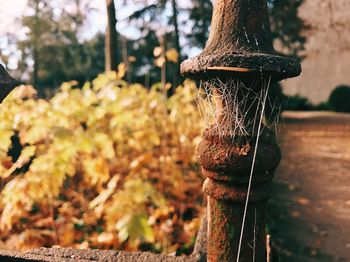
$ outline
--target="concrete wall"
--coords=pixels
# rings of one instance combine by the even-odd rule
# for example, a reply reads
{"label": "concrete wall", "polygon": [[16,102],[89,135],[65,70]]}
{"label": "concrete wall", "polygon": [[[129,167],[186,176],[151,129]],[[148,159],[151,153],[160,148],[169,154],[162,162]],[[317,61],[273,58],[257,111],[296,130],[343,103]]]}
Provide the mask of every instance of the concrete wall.
{"label": "concrete wall", "polygon": [[344,84],[350,85],[350,0],[305,0],[299,11],[299,15],[310,28],[305,34],[307,38],[306,48],[305,53],[306,57],[302,63],[303,72],[301,77],[282,82],[285,93],[290,95],[299,94],[308,97],[314,103],[318,103],[327,100],[331,92],[337,85]]}

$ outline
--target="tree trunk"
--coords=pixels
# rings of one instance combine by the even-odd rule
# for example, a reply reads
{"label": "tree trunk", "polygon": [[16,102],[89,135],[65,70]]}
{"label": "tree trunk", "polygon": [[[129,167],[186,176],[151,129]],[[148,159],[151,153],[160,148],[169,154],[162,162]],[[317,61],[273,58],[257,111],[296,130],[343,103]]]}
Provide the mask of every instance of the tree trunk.
{"label": "tree trunk", "polygon": [[[201,32],[205,32],[207,30],[206,23],[204,22],[206,18],[205,17],[205,13],[206,11],[204,5],[205,0],[204,2],[204,0],[200,0],[199,3],[200,16],[200,20],[202,20],[203,21],[202,26]],[[202,46],[203,50],[205,47],[206,43],[207,42],[203,41]]]}
{"label": "tree trunk", "polygon": [[122,36],[121,38],[122,52],[122,56],[123,62],[125,66],[126,70],[126,76],[128,83],[131,83],[131,66],[128,59],[128,45],[127,38]]}
{"label": "tree trunk", "polygon": [[105,71],[107,72],[112,71],[116,71],[118,67],[117,54],[117,39],[116,22],[117,24],[116,16],[116,12],[114,2],[114,0],[106,0],[107,14],[108,22],[106,30],[105,43]]}
{"label": "tree trunk", "polygon": [[[34,36],[33,54],[33,60],[34,62],[33,69],[32,84],[33,86],[38,88],[39,76],[39,53],[38,49],[39,41],[37,33],[35,33]],[[36,1],[35,4],[35,23],[36,27],[39,27],[39,16],[40,14],[39,1]]]}
{"label": "tree trunk", "polygon": [[178,12],[176,0],[172,0],[173,19],[174,31],[174,35],[175,47],[178,53],[181,58],[181,54],[180,41],[179,36],[178,19]]}
{"label": "tree trunk", "polygon": [[[161,80],[163,93],[165,97],[167,96],[166,83],[166,62],[164,62],[161,67]],[[165,57],[166,44],[165,43],[165,37],[163,34],[160,38],[159,43],[160,41],[160,46],[162,50],[162,52],[161,57]]]}
{"label": "tree trunk", "polygon": [[39,80],[39,53],[36,46],[34,46],[33,55],[33,59],[34,63],[33,68],[33,75],[32,82],[33,86],[38,88]]}
{"label": "tree trunk", "polygon": [[179,60],[175,65],[174,71],[173,82],[171,93],[173,93],[175,89],[179,82],[180,74],[180,66],[181,54],[180,41],[178,23],[178,9],[177,5],[176,0],[171,0],[172,6],[173,16],[174,34],[175,49],[176,49],[179,55]]}

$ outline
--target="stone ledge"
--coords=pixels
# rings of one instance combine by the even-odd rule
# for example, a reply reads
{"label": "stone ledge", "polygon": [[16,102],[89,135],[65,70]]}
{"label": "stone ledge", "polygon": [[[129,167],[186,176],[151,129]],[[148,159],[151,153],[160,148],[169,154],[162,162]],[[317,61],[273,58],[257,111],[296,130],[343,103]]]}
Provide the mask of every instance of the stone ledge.
{"label": "stone ledge", "polygon": [[17,261],[15,262],[22,261],[30,262],[39,261],[76,262],[90,262],[95,261],[108,262],[112,262],[116,261],[125,262],[129,261],[146,262],[150,261],[155,262],[165,261],[174,262],[192,262],[199,261],[198,256],[194,255],[188,256],[173,257],[160,254],[155,254],[147,252],[130,252],[99,250],[83,250],[68,248],[40,248],[32,250],[26,252],[0,251],[0,261],[8,262]]}
{"label": "stone ledge", "polygon": [[106,262],[152,262],[160,262],[164,261],[169,262],[202,262],[206,261],[207,225],[206,215],[202,219],[201,227],[199,231],[193,253],[189,256],[180,256],[176,257],[172,256],[168,256],[161,254],[155,254],[148,252],[129,252],[106,250],[102,250],[63,248],[39,248],[25,252],[21,252],[0,250],[0,261],[3,262],[68,262],[91,262],[95,261]]}

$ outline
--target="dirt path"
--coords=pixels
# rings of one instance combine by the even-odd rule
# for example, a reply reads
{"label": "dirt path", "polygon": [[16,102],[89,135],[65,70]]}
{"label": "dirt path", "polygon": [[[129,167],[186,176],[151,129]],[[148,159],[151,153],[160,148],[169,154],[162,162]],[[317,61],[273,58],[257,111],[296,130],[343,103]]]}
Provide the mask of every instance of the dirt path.
{"label": "dirt path", "polygon": [[285,123],[280,129],[279,141],[283,154],[282,162],[276,174],[274,196],[269,205],[269,227],[275,245],[279,253],[280,261],[350,261],[350,114],[318,113],[300,113],[288,112],[284,115]]}

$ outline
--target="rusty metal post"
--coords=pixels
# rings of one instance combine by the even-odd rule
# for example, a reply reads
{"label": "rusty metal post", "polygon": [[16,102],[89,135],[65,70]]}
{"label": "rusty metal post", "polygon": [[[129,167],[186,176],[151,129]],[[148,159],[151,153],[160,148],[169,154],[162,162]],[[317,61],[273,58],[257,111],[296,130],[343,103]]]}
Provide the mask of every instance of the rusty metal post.
{"label": "rusty metal post", "polygon": [[[210,125],[203,134],[204,138],[198,148],[198,158],[206,178],[203,188],[208,197],[207,209],[208,219],[208,261],[216,261],[227,262],[237,261],[241,230],[247,195],[248,183],[251,187],[248,208],[246,213],[244,234],[241,242],[240,261],[266,261],[265,205],[270,193],[270,185],[274,171],[278,165],[281,157],[280,150],[276,142],[274,133],[265,127],[260,136],[259,145],[255,152],[257,139],[256,131],[248,126],[249,134],[241,137],[233,143],[232,134],[219,134]],[[182,75],[202,80],[219,79],[223,81],[230,79],[238,79],[248,85],[253,81],[261,83],[267,79],[274,82],[301,74],[301,66],[296,60],[277,55],[273,49],[269,24],[267,5],[266,0],[215,0],[210,35],[205,50],[198,56],[183,62],[181,66]],[[247,124],[251,120],[257,120],[257,115],[247,112]],[[254,154],[256,162],[253,176],[250,175]],[[248,141],[248,152],[241,153]],[[253,103],[252,110],[257,109],[258,105]],[[245,91],[245,95],[249,96],[249,91]],[[227,123],[233,125],[236,123]]]}

